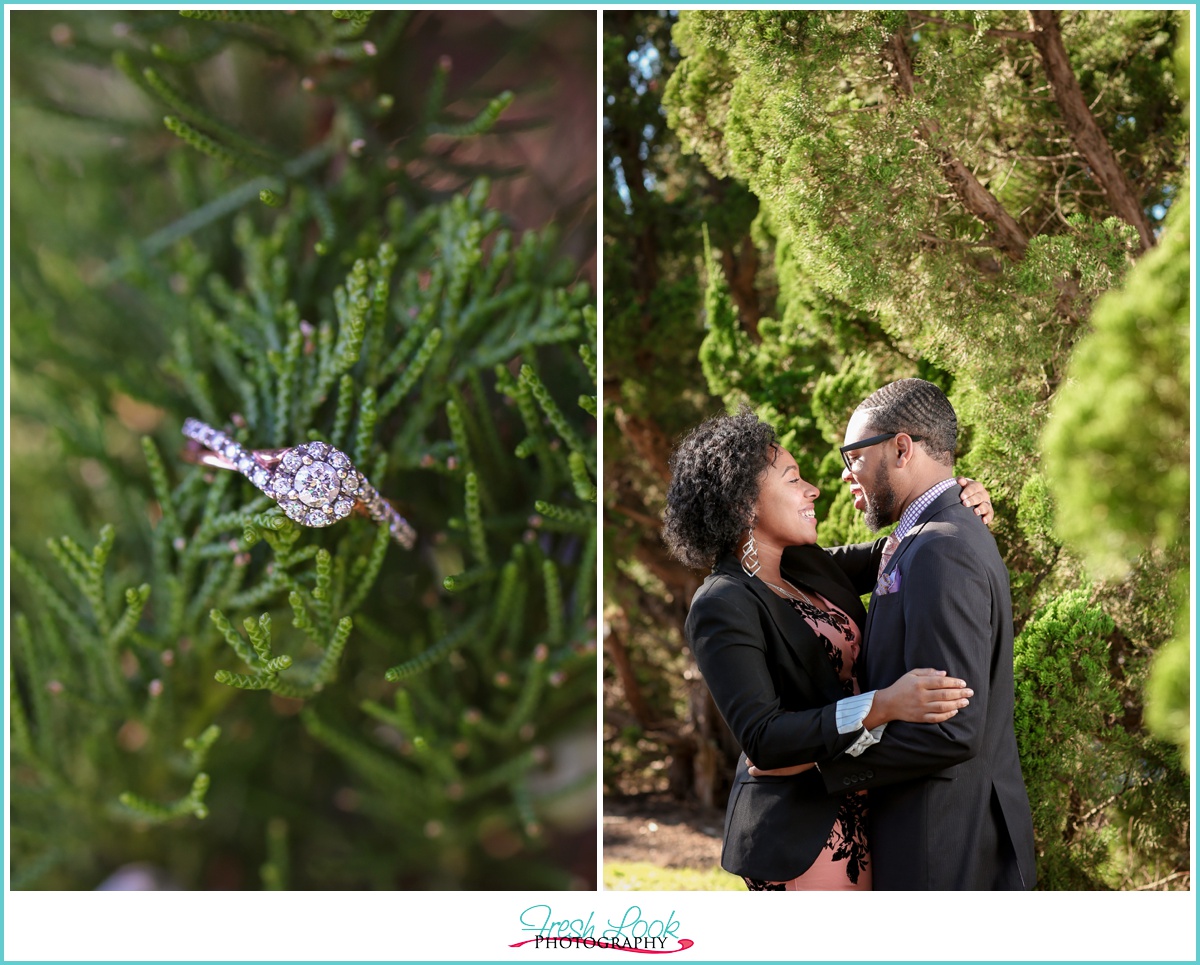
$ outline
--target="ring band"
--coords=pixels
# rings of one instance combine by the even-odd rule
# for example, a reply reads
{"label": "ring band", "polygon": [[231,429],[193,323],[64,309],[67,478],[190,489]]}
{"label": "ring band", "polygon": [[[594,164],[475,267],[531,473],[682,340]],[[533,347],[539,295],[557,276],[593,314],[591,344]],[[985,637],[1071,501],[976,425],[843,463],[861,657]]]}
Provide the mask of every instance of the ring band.
{"label": "ring band", "polygon": [[323,527],[346,517],[354,510],[364,513],[376,522],[386,526],[391,536],[405,548],[412,549],[416,539],[416,531],[354,466],[344,453],[325,442],[313,440],[294,447],[266,450],[248,450],[228,435],[195,418],[184,421],[182,433],[196,444],[185,454],[191,461],[241,473],[257,488],[278,502],[286,515],[299,524],[310,527]]}

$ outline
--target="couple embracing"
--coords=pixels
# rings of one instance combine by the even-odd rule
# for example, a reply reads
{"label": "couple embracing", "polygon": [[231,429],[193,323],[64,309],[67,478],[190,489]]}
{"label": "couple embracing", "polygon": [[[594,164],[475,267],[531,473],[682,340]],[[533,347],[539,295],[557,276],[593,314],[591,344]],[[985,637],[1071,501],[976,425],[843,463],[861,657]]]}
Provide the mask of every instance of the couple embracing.
{"label": "couple embracing", "polygon": [[[692,601],[684,631],[714,700],[742,749],[727,811],[722,867],[743,877],[751,890],[895,890],[1030,889],[1034,883],[1034,834],[1013,731],[1013,633],[1008,575],[987,525],[993,513],[984,488],[953,473],[957,418],[944,393],[926,380],[904,379],[881,388],[858,406],[845,431],[843,478],[873,531],[896,522],[892,535],[868,544],[827,549],[817,545],[816,488],[802,479],[792,456],[778,444],[772,428],[748,413],[711,419],[692,432],[674,452],[663,534],[675,555],[688,565],[714,567]],[[866,611],[859,596],[870,592]]]}

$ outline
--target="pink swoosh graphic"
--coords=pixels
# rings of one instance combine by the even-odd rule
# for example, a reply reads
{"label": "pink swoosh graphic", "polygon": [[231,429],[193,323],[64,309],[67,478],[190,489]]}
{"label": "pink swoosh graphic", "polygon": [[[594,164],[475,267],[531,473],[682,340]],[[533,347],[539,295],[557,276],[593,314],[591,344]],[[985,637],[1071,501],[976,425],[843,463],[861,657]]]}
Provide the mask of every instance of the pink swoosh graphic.
{"label": "pink swoosh graphic", "polygon": [[[675,949],[664,949],[660,950],[630,947],[626,945],[613,943],[600,939],[586,939],[586,941],[593,943],[593,947],[614,950],[618,950],[643,954],[652,954],[656,955],[676,953],[690,948],[695,944],[692,940],[684,938],[677,939],[679,947]],[[583,944],[585,939],[573,936],[554,937],[555,942],[560,943],[565,941]],[[508,946],[514,948],[518,948],[524,945],[534,943],[538,939],[530,939]]]}

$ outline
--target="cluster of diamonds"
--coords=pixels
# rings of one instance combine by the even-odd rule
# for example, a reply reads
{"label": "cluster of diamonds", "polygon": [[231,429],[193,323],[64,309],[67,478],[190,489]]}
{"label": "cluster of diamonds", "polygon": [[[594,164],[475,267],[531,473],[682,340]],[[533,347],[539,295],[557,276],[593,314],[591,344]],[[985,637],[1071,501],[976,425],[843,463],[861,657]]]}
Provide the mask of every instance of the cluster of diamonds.
{"label": "cluster of diamonds", "polygon": [[285,514],[295,521],[311,527],[322,527],[348,516],[359,498],[365,495],[369,487],[343,452],[323,442],[313,441],[295,447],[284,453],[268,484],[262,489],[278,501]]}

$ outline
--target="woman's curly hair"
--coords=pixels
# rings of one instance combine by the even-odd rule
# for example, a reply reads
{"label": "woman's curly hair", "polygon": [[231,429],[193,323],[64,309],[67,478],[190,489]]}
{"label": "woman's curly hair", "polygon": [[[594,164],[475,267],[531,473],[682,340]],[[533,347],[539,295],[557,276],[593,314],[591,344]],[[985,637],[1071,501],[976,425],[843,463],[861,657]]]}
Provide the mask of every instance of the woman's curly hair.
{"label": "woman's curly hair", "polygon": [[663,536],[673,556],[688,566],[699,568],[712,565],[721,554],[734,548],[741,533],[750,523],[761,487],[760,478],[773,459],[773,448],[778,445],[774,429],[744,407],[736,416],[722,415],[708,420],[690,432],[676,448],[670,460],[672,478],[666,499]]}

